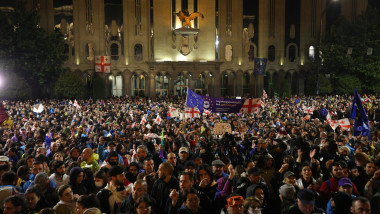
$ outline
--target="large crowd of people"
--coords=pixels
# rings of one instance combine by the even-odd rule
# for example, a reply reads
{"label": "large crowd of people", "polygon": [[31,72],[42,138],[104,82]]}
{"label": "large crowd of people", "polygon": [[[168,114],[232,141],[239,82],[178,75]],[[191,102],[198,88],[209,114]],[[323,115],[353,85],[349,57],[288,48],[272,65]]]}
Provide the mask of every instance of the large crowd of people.
{"label": "large crowd of people", "polygon": [[[166,97],[154,98],[132,97],[115,97],[104,100],[80,100],[75,103],[69,100],[46,100],[2,101],[14,124],[0,127],[0,204],[2,213],[42,213],[72,214],[119,213],[189,214],[202,213],[214,214],[271,213],[302,214],[319,213],[374,213],[380,209],[380,121],[380,106],[374,97],[363,101],[369,120],[370,136],[353,136],[353,119],[350,128],[331,127],[326,118],[326,113],[335,120],[351,117],[352,98],[348,96],[280,98],[265,99],[259,111],[254,113],[241,113],[221,114],[213,112],[202,115],[198,118],[168,118],[169,108],[185,109],[185,97]],[[214,135],[214,126],[218,123],[229,123],[231,128],[223,135]],[[43,104],[44,111],[37,113],[32,110],[36,103]]]}

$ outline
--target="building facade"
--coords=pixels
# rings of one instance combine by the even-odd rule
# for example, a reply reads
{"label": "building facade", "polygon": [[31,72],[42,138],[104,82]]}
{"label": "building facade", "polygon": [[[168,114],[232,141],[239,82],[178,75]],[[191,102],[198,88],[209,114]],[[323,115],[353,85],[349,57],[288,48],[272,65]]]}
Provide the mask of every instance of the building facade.
{"label": "building facade", "polygon": [[[321,37],[335,19],[341,15],[352,21],[367,8],[368,0],[28,0],[28,7],[39,10],[41,28],[48,30],[58,30],[65,36],[69,58],[65,65],[78,74],[88,86],[88,95],[91,96],[95,84],[103,84],[106,96],[140,96],[185,95],[187,87],[201,94],[207,94],[211,96],[236,96],[261,97],[264,88],[271,96],[274,92],[279,93],[286,89],[292,94],[307,94],[307,86],[316,82],[308,77],[315,73],[308,65],[318,57],[318,47]],[[95,56],[111,56],[110,73],[95,72]],[[267,58],[266,70],[264,74],[254,74],[255,58]],[[183,27],[183,23],[179,18],[181,10],[191,25]],[[8,9],[2,4],[3,10]]]}

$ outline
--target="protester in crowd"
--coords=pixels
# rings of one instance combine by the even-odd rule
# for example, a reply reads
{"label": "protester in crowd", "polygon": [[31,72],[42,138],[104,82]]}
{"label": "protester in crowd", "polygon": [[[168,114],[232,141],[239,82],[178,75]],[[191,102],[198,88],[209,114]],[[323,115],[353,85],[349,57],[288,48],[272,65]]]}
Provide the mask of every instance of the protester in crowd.
{"label": "protester in crowd", "polygon": [[67,184],[63,185],[58,188],[58,193],[60,201],[54,206],[54,209],[57,214],[75,214],[75,204],[73,192],[69,185]]}

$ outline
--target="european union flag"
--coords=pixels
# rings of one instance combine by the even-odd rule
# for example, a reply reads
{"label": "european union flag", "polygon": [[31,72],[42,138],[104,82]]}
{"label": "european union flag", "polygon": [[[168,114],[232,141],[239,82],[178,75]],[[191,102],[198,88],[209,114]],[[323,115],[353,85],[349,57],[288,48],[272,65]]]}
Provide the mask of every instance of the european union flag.
{"label": "european union flag", "polygon": [[370,128],[369,129],[368,118],[364,108],[359,94],[358,93],[357,89],[355,89],[351,112],[351,119],[355,119],[354,128],[354,136],[368,136],[368,139],[371,139]]}
{"label": "european union flag", "polygon": [[265,72],[266,67],[267,63],[267,59],[265,58],[255,58],[254,74],[264,74]]}
{"label": "european union flag", "polygon": [[202,96],[197,94],[190,89],[188,88],[187,92],[186,101],[186,105],[191,108],[197,107],[202,114],[203,111],[203,105],[204,105]]}

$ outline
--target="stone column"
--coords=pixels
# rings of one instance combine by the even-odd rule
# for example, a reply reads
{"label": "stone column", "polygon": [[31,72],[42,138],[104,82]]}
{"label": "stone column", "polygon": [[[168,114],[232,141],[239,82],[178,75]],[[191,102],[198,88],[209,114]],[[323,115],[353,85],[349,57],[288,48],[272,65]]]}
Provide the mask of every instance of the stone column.
{"label": "stone column", "polygon": [[236,88],[235,95],[238,96],[243,96],[243,84],[244,80],[243,77],[243,73],[242,71],[238,71],[237,73],[236,71],[235,82],[235,90]]}
{"label": "stone column", "polygon": [[[214,79],[213,90],[213,96],[218,97],[222,96],[221,95],[220,86],[221,88],[221,78],[220,74],[221,75],[219,71],[215,70],[213,73],[214,78],[212,79]],[[211,93],[210,96],[212,96]]]}
{"label": "stone column", "polygon": [[150,97],[155,97],[155,74],[153,73],[149,73],[147,76],[147,83],[149,83],[145,86],[146,92],[148,89],[148,93],[147,96]]}
{"label": "stone column", "polygon": [[254,75],[256,76],[256,80],[255,85],[256,85],[255,89],[256,87],[255,97],[262,97],[262,95],[264,87],[264,75],[262,74],[256,74],[258,75]]}
{"label": "stone column", "polygon": [[255,97],[256,91],[256,79],[254,74],[250,74],[249,87],[249,93],[250,97]]}
{"label": "stone column", "polygon": [[123,93],[124,97],[125,95],[132,96],[131,79],[132,75],[129,71],[125,71],[123,74]]}

